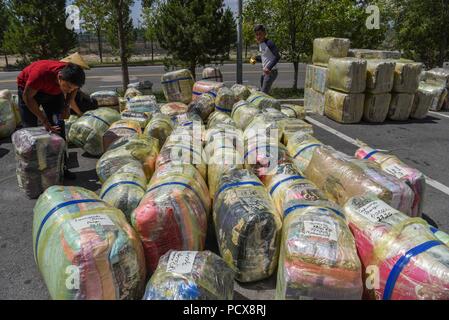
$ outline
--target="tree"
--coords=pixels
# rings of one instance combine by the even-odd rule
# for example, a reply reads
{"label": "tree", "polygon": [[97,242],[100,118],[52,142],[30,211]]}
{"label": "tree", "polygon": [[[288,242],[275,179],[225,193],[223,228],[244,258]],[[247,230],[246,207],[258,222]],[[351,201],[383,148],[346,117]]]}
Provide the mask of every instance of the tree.
{"label": "tree", "polygon": [[189,68],[195,77],[195,70],[198,65],[204,65],[214,61],[222,63],[228,57],[231,46],[236,44],[236,30],[233,14],[229,8],[225,10],[223,0],[212,0],[208,1],[194,0],[169,0],[161,2],[157,9],[155,21],[157,39],[161,47],[166,50],[172,59],[166,59],[166,64],[173,65],[179,64]]}
{"label": "tree", "polygon": [[9,0],[8,2],[11,12],[10,19],[10,23],[4,35],[4,45],[8,51],[20,54],[22,57],[22,63],[43,59],[60,58],[66,55],[72,49],[76,46],[77,41],[75,32],[66,28],[66,20],[68,17],[65,13],[65,0],[43,1],[45,0],[30,0],[25,2],[18,0]]}
{"label": "tree", "polygon": [[8,58],[7,53],[8,53],[4,44],[4,35],[9,25],[9,14],[8,9],[4,0],[0,0],[0,54],[3,54],[5,59],[6,68],[8,68],[9,63],[8,62]]}
{"label": "tree", "polygon": [[108,8],[105,4],[105,0],[77,0],[73,3],[80,8],[80,15],[83,22],[83,29],[96,35],[98,44],[98,49],[100,58],[100,62],[103,63],[103,56],[102,35],[105,30],[107,20],[108,12]]}
{"label": "tree", "polygon": [[143,9],[142,16],[144,20],[144,28],[145,30],[144,35],[144,39],[150,42],[151,50],[151,61],[154,62],[154,44],[157,40],[156,27],[155,25],[157,8],[159,1],[155,0],[142,0],[142,5]]}

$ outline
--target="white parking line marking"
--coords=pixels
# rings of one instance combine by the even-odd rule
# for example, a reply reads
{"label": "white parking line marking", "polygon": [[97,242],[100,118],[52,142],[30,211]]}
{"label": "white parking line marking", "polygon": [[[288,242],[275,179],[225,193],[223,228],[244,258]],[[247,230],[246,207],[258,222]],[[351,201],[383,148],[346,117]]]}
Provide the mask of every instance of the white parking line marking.
{"label": "white parking line marking", "polygon": [[438,112],[430,111],[428,112],[431,114],[432,114],[443,117],[448,118],[449,118],[449,115],[443,114]]}
{"label": "white parking line marking", "polygon": [[[354,145],[358,147],[360,147],[364,145],[364,143],[358,140],[356,140],[320,122],[316,120],[306,116],[306,120],[312,124],[313,124],[325,130]],[[437,181],[427,176],[425,176],[426,180],[426,183],[435,189],[447,195],[449,195],[449,187],[448,187]]]}

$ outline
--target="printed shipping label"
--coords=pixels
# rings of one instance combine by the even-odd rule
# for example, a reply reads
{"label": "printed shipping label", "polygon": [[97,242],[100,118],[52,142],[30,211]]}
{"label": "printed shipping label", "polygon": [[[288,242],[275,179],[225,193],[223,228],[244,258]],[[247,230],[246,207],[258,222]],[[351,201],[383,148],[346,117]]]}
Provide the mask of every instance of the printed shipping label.
{"label": "printed shipping label", "polygon": [[317,221],[305,221],[304,224],[304,234],[307,236],[312,236],[324,238],[329,240],[336,241],[338,240],[337,233],[337,231],[335,225],[323,222]]}
{"label": "printed shipping label", "polygon": [[187,274],[192,272],[193,267],[195,259],[197,252],[187,251],[181,252],[172,252],[169,257],[166,271],[168,272],[182,274]]}
{"label": "printed shipping label", "polygon": [[399,179],[401,179],[408,175],[408,173],[406,169],[401,166],[397,164],[393,164],[386,166],[384,169],[384,171],[398,178]]}
{"label": "printed shipping label", "polygon": [[73,228],[78,231],[88,228],[94,228],[100,226],[115,226],[115,225],[109,217],[105,215],[91,215],[87,216],[84,216],[79,218],[73,219],[70,223]]}
{"label": "printed shipping label", "polygon": [[372,222],[375,223],[381,222],[387,219],[397,213],[397,211],[384,202],[380,200],[376,200],[364,206],[359,209],[360,214],[365,217]]}

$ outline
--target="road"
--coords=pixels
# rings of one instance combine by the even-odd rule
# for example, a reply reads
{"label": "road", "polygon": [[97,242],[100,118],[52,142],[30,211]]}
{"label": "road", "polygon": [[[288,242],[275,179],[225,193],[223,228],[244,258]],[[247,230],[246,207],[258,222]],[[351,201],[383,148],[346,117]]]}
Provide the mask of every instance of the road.
{"label": "road", "polygon": [[[96,68],[86,71],[87,80],[84,89],[87,92],[91,93],[98,90],[114,90],[121,87],[121,67],[106,67],[104,68]],[[162,90],[161,85],[161,76],[166,72],[163,66],[144,66],[140,67],[129,67],[130,82],[149,80],[154,83],[153,90],[156,91]],[[286,63],[282,63],[278,65],[279,73],[278,79],[275,83],[275,87],[287,88],[292,86],[294,74],[292,64]],[[245,84],[260,86],[261,64],[255,65],[245,64],[243,70],[243,79]],[[5,89],[16,90],[16,79],[19,72],[0,72],[0,89]],[[224,76],[224,80],[227,85],[232,84],[236,82],[236,68],[235,64],[227,64],[220,67]],[[300,88],[304,86],[305,74],[305,65],[300,65],[300,70],[298,79]],[[201,77],[202,68],[197,69],[197,78]]]}

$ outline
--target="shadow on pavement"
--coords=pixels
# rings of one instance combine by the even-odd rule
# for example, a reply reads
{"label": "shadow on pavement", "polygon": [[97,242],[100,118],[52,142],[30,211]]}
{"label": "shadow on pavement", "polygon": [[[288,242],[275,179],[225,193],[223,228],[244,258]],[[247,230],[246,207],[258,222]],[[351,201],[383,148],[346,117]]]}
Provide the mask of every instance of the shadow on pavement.
{"label": "shadow on pavement", "polygon": [[91,169],[93,170],[78,172],[74,172],[76,176],[76,180],[65,180],[64,183],[65,186],[76,186],[85,188],[94,192],[98,191],[101,187],[101,185],[98,181],[98,179],[97,174],[95,169]]}
{"label": "shadow on pavement", "polygon": [[0,147],[0,158],[2,158],[7,155],[10,151],[10,150],[3,148]]}
{"label": "shadow on pavement", "polygon": [[436,222],[431,218],[427,215],[423,213],[422,216],[423,219],[432,226],[436,228],[439,228]]}

